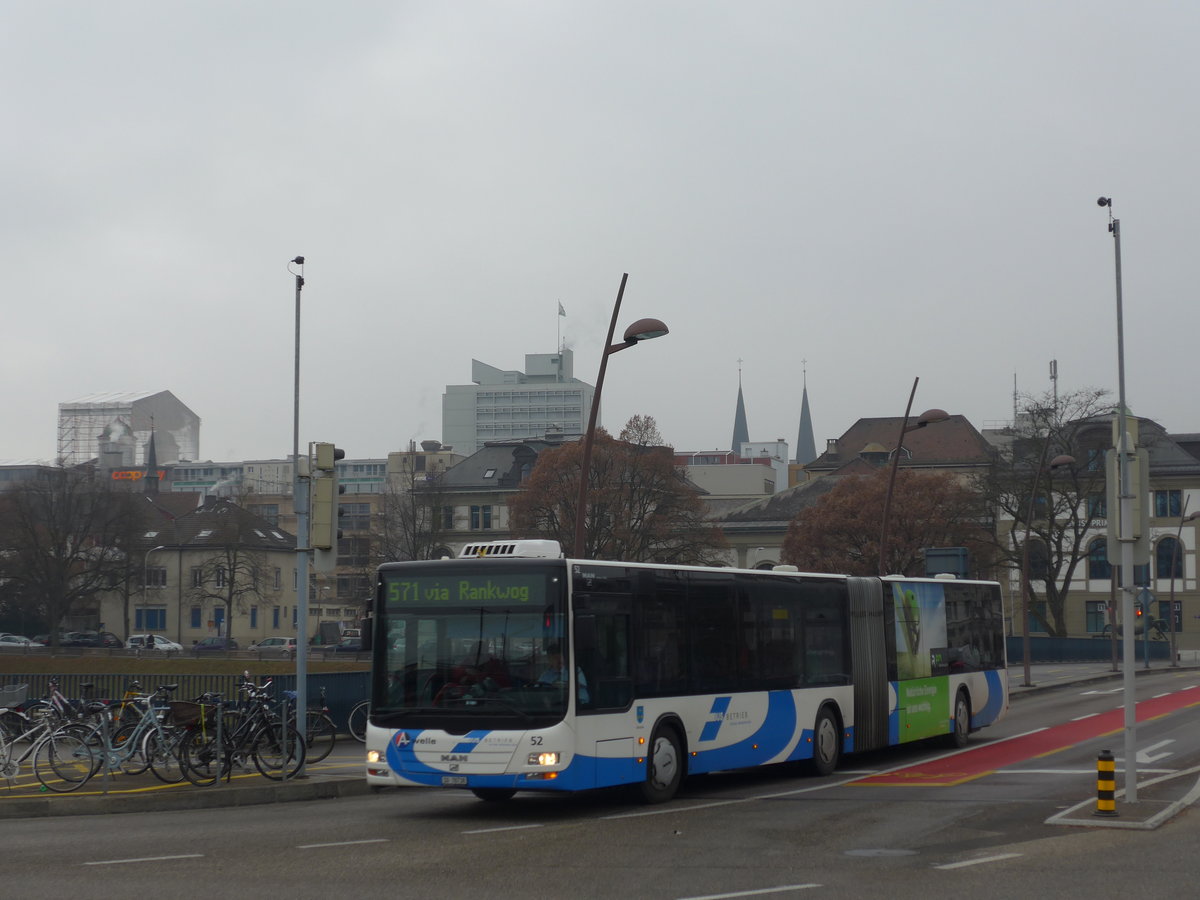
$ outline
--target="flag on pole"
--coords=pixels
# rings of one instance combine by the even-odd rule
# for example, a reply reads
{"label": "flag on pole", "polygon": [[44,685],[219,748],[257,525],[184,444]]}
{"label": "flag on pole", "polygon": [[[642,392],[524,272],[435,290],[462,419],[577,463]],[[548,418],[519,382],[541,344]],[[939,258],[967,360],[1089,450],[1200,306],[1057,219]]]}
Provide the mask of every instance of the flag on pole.
{"label": "flag on pole", "polygon": [[558,316],[565,316],[566,314],[563,306],[560,301],[558,304]]}

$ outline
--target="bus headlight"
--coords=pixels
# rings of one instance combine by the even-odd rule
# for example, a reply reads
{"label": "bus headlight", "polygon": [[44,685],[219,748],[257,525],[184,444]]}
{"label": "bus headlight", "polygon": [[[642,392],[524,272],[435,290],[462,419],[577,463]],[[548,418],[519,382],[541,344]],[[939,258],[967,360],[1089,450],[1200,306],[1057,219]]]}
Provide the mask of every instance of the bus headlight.
{"label": "bus headlight", "polygon": [[368,750],[366,754],[366,759],[368,763],[378,763],[382,761],[382,754],[377,750]]}
{"label": "bus headlight", "polygon": [[559,764],[560,754],[557,752],[540,752],[529,754],[528,761],[528,765],[545,766],[553,766]]}

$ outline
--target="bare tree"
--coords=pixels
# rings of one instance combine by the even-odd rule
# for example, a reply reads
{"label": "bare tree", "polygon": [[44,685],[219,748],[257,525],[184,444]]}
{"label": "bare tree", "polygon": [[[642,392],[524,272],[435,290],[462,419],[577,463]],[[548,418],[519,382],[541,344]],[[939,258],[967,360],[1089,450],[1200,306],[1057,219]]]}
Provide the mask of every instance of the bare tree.
{"label": "bare tree", "polygon": [[[230,636],[229,631],[236,612],[244,612],[252,601],[266,601],[268,581],[267,550],[286,549],[289,542],[281,537],[278,544],[272,543],[271,532],[262,520],[231,502],[219,499],[179,520],[191,536],[185,539],[188,549],[203,549],[205,554],[193,568],[193,583],[189,590],[189,597],[198,604],[225,608],[226,636]],[[297,596],[296,603],[307,602],[307,597]]]}
{"label": "bare tree", "polygon": [[[1104,400],[1108,392],[1096,389],[1083,389],[1061,396],[1023,396],[1018,403],[1019,417],[1011,430],[1009,443],[1000,449],[993,467],[975,479],[975,487],[995,514],[997,526],[989,536],[998,563],[1021,572],[1025,537],[1029,533],[1031,597],[1030,614],[1053,636],[1066,636],[1065,604],[1080,565],[1087,559],[1087,542],[1105,516],[1105,481],[1104,450],[1111,445],[1111,405]],[[1048,464],[1059,456],[1070,456],[1075,462],[1052,468]],[[1032,587],[1042,584],[1044,609]]]}
{"label": "bare tree", "polygon": [[119,587],[132,577],[126,544],[137,523],[136,498],[127,492],[110,489],[104,481],[91,474],[60,468],[39,479],[22,484],[0,495],[0,576],[5,580],[8,595],[29,606],[27,612],[46,619],[53,646],[58,644],[59,629],[72,617],[92,610],[102,594]]}
{"label": "bare tree", "polygon": [[441,483],[445,464],[439,463],[437,467],[421,471],[413,463],[422,456],[408,455],[408,465],[396,476],[389,478],[381,499],[381,506],[374,529],[374,562],[430,559],[444,542],[443,511],[447,498]]}
{"label": "bare tree", "polygon": [[[634,444],[612,439],[602,428],[596,432],[589,482],[589,498],[584,554],[589,558],[705,565],[717,561],[726,545],[722,532],[706,519],[704,505],[694,487],[674,464],[669,447]],[[520,534],[558,540],[565,548],[573,545],[582,449],[576,442],[542,452],[520,493],[508,500],[513,531]]]}

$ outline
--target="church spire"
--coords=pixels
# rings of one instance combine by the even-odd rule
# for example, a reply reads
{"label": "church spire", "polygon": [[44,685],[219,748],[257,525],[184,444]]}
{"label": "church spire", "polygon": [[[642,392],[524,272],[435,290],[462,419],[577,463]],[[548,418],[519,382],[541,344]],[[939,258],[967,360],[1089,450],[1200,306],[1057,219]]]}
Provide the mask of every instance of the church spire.
{"label": "church spire", "polygon": [[159,477],[156,453],[154,428],[152,419],[151,424],[151,431],[146,450],[146,470],[144,478],[145,486],[144,493],[153,496],[159,494]]}
{"label": "church spire", "polygon": [[738,456],[742,451],[742,444],[749,441],[747,420],[741,382],[741,365],[742,361],[739,357],[738,380],[738,391],[732,442],[732,452]]}
{"label": "church spire", "polygon": [[798,436],[797,441],[795,463],[804,465],[816,459],[816,448],[807,392],[806,375],[806,360],[802,360],[803,382],[802,405]]}

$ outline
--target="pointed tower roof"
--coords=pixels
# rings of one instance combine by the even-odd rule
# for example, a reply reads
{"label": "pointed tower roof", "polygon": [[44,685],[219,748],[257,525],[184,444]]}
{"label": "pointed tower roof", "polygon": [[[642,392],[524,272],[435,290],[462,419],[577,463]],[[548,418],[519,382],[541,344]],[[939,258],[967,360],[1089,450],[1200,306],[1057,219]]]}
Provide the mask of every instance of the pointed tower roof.
{"label": "pointed tower roof", "polygon": [[159,491],[159,479],[157,459],[155,445],[155,435],[152,421],[151,431],[146,450],[146,470],[144,479],[145,485],[144,494],[152,496],[157,495]]}
{"label": "pointed tower roof", "polygon": [[749,441],[747,420],[741,382],[741,370],[739,361],[739,382],[731,449],[734,454],[740,455],[742,444]]}
{"label": "pointed tower roof", "polygon": [[796,463],[802,465],[809,463],[816,459],[817,455],[807,392],[806,379],[806,370],[804,370],[804,383],[802,397],[802,407],[796,449]]}

